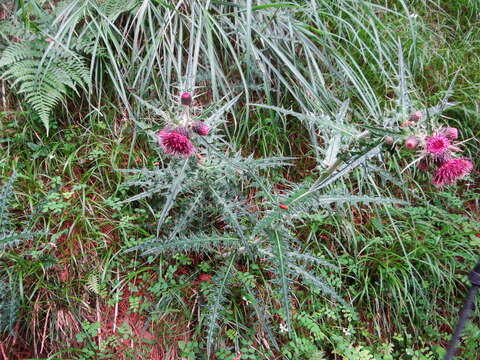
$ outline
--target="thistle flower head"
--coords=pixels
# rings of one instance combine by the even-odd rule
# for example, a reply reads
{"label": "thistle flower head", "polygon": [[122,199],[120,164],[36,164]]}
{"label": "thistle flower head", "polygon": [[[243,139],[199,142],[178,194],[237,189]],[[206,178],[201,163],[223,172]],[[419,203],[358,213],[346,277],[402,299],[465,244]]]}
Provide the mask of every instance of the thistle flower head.
{"label": "thistle flower head", "polygon": [[208,135],[210,129],[208,125],[201,121],[197,121],[199,122],[195,122],[192,126],[193,131],[199,135],[204,136]]}
{"label": "thistle flower head", "polygon": [[441,187],[447,185],[452,185],[456,183],[456,181],[464,177],[470,173],[473,167],[471,160],[464,158],[452,158],[441,165],[436,171],[432,179],[431,183],[437,187]]}
{"label": "thistle flower head", "polygon": [[192,155],[195,151],[195,149],[189,138],[188,133],[184,128],[179,128],[173,129],[165,128],[158,132],[157,136],[160,145],[165,153],[173,156],[180,157],[188,157]]}
{"label": "thistle flower head", "polygon": [[192,101],[192,97],[190,93],[186,92],[185,92],[181,94],[181,102],[182,104],[187,106],[191,105]]}
{"label": "thistle flower head", "polygon": [[407,138],[405,142],[405,146],[406,148],[411,150],[415,149],[418,145],[419,141],[418,137],[414,136],[411,136]]}
{"label": "thistle flower head", "polygon": [[454,127],[447,127],[440,130],[441,134],[442,134],[446,137],[451,140],[454,140],[458,138],[458,129]]}
{"label": "thistle flower head", "polygon": [[448,150],[451,143],[450,141],[445,135],[441,134],[437,134],[426,138],[426,152],[432,155],[437,156],[441,156],[445,154]]}

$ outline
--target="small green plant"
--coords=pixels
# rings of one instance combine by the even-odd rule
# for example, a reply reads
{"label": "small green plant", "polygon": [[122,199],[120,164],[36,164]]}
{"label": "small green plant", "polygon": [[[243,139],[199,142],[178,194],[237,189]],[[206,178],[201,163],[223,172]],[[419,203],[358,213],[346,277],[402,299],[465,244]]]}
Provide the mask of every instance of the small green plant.
{"label": "small green plant", "polygon": [[181,357],[189,360],[193,360],[198,359],[198,355],[201,353],[201,349],[200,344],[194,341],[185,342],[181,340],[178,344],[180,351],[180,355]]}

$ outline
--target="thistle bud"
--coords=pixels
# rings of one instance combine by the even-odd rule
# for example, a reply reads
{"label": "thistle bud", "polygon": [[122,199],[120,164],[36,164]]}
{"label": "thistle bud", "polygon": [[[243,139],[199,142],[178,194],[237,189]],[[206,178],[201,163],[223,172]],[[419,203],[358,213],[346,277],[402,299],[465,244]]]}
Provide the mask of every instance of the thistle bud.
{"label": "thistle bud", "polygon": [[210,130],[208,125],[201,121],[197,121],[199,122],[194,123],[192,127],[192,130],[199,135],[204,136],[208,135],[209,131]]}
{"label": "thistle bud", "polygon": [[419,141],[417,137],[415,136],[410,136],[410,137],[406,139],[405,143],[405,147],[410,150],[411,150],[415,149],[418,145]]}
{"label": "thistle bud", "polygon": [[453,127],[447,127],[442,129],[441,128],[441,133],[449,139],[452,140],[454,140],[458,138],[458,129]]}
{"label": "thistle bud", "polygon": [[182,104],[187,106],[191,105],[192,101],[192,97],[190,93],[186,92],[181,94],[181,102]]}
{"label": "thistle bud", "polygon": [[418,121],[422,119],[422,115],[423,116],[421,111],[415,111],[415,112],[411,114],[409,120],[414,122]]}
{"label": "thistle bud", "polygon": [[394,140],[391,136],[387,136],[384,138],[384,142],[388,145],[393,145],[394,141]]}

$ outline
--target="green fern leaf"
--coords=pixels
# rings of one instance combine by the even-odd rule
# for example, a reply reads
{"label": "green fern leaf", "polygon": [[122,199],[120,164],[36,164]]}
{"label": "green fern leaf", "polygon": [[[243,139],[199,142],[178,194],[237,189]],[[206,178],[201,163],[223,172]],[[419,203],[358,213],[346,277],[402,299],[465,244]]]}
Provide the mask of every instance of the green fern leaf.
{"label": "green fern leaf", "polygon": [[0,68],[6,68],[1,77],[12,81],[12,86],[20,85],[18,92],[24,95],[26,100],[38,114],[48,133],[49,129],[49,119],[51,111],[67,94],[69,90],[76,91],[77,87],[86,88],[89,81],[89,71],[80,56],[62,47],[51,49],[45,41],[39,39],[35,39],[9,45],[3,52],[0,61]]}

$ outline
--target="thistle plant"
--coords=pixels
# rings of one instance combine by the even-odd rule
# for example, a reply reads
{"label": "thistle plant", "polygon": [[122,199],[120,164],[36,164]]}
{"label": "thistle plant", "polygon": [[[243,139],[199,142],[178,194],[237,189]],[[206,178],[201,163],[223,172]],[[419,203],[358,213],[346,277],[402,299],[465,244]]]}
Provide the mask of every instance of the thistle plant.
{"label": "thistle plant", "polygon": [[[160,159],[159,166],[153,169],[131,169],[121,170],[131,176],[124,185],[141,189],[139,193],[123,201],[125,203],[146,199],[157,215],[157,230],[154,238],[129,249],[149,256],[182,252],[207,253],[216,259],[217,270],[212,281],[215,287],[204,310],[208,356],[213,352],[218,327],[231,290],[238,265],[245,262],[262,264],[262,271],[271,279],[280,302],[256,312],[266,335],[270,334],[271,310],[277,306],[281,308],[286,328],[291,329],[291,286],[294,281],[300,280],[322,290],[325,294],[345,304],[324,279],[311,270],[312,265],[335,266],[322,259],[302,250],[297,228],[299,224],[307,223],[312,213],[327,216],[346,203],[382,203],[401,202],[393,199],[348,194],[335,181],[346,176],[356,168],[379,156],[382,150],[381,140],[366,147],[359,146],[352,137],[351,152],[337,144],[334,149],[327,150],[326,154],[333,163],[318,173],[315,181],[306,180],[294,183],[284,180],[279,184],[274,184],[266,178],[266,170],[281,169],[292,165],[291,158],[277,157],[256,159],[252,156],[243,156],[232,148],[221,134],[220,127],[239,96],[223,104],[214,104],[193,116],[191,106],[179,106],[177,113],[167,115],[163,110],[145,104],[163,117],[159,133],[144,123],[138,123],[150,137]],[[325,114],[323,121],[333,127],[342,127]],[[256,311],[263,302],[253,294]],[[344,116],[348,109],[348,102],[340,110]],[[314,122],[316,118],[306,116],[305,122]],[[199,124],[210,131],[198,131]],[[276,344],[275,338],[271,336],[271,343]],[[192,143],[184,147],[186,140]]]}

